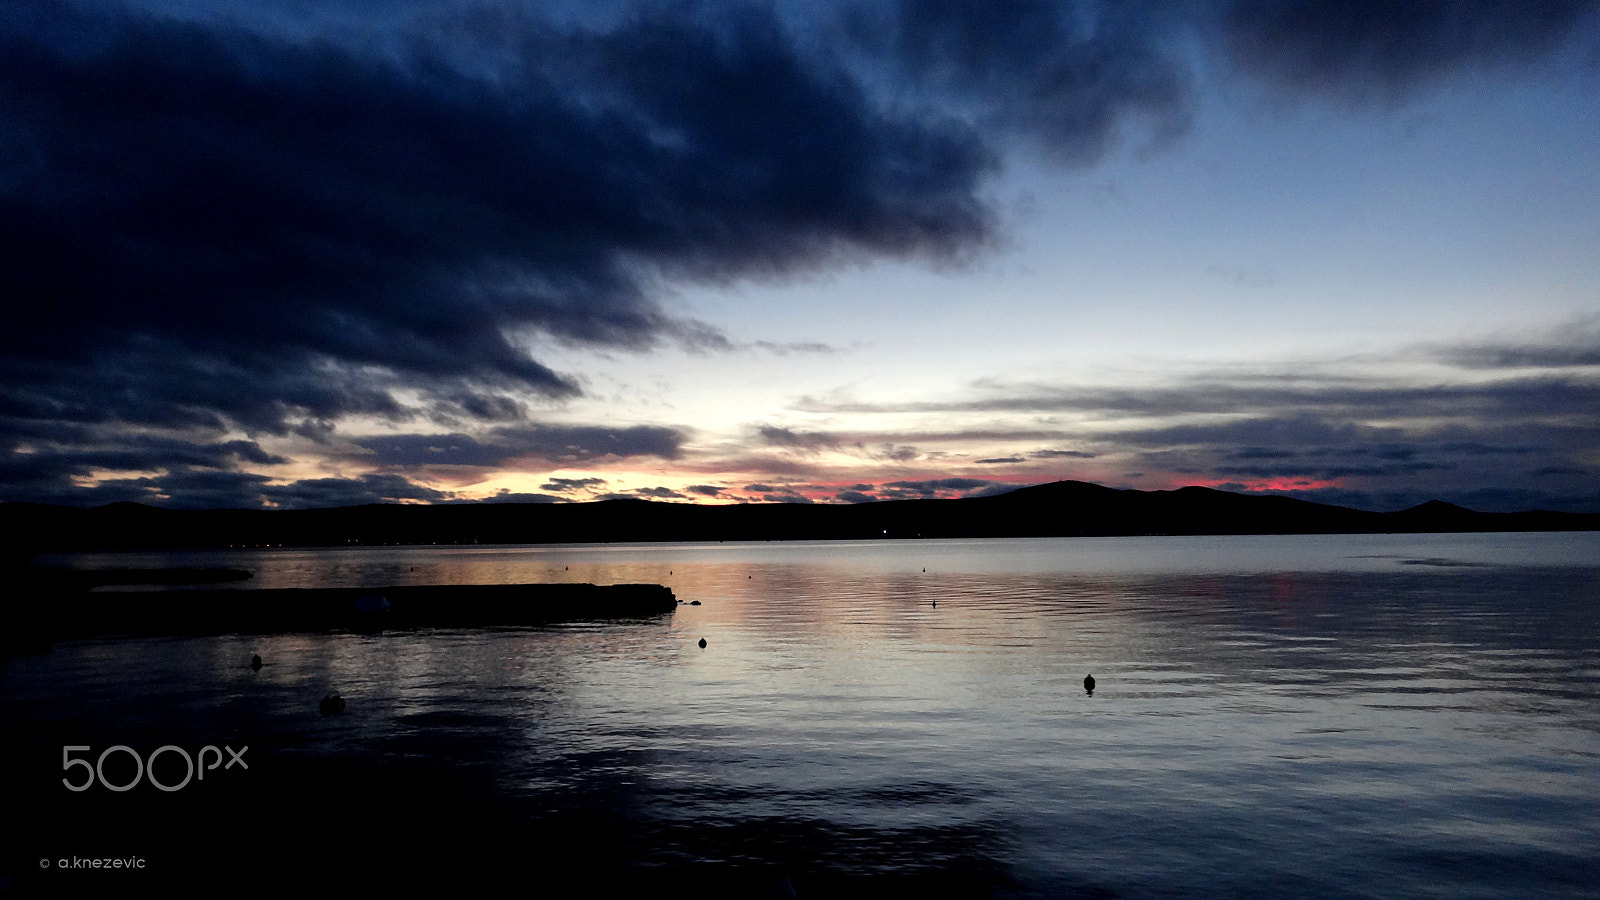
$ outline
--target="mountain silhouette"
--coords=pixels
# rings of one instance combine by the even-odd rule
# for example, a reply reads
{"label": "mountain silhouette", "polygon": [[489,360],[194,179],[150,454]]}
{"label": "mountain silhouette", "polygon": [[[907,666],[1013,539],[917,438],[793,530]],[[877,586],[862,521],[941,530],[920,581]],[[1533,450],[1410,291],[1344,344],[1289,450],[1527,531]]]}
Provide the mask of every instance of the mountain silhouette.
{"label": "mountain silhouette", "polygon": [[967,538],[1016,537],[1600,530],[1600,515],[1543,511],[1486,514],[1435,500],[1398,512],[1370,512],[1274,495],[1247,495],[1200,487],[1163,491],[1116,489],[1083,482],[1060,481],[986,497],[881,501],[849,505],[774,503],[713,506],[631,499],[556,504],[460,503],[432,505],[382,504],[307,510],[167,510],[127,502],[89,509],[18,503],[0,504],[0,521],[11,534],[25,534],[29,550],[134,549],[192,547],[339,546],[387,544],[514,544],[739,540]]}

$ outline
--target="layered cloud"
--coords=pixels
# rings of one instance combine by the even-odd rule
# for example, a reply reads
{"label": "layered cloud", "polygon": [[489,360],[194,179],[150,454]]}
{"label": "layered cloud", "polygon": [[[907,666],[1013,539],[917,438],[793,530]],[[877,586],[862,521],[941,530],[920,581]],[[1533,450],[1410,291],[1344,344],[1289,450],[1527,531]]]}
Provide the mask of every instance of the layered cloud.
{"label": "layered cloud", "polygon": [[1353,3],[1340,0],[1234,0],[1222,16],[1224,41],[1232,60],[1244,70],[1286,89],[1363,102],[1393,103],[1424,86],[1464,70],[1480,71],[1523,67],[1536,63],[1570,42],[1576,34],[1594,26],[1598,5],[1592,0],[1414,0],[1407,2]]}
{"label": "layered cloud", "polygon": [[839,72],[799,56],[773,18],[748,8],[713,22],[660,10],[627,19],[609,30],[564,29],[532,16],[516,17],[514,33],[476,38],[503,61],[491,71],[436,32],[392,35],[404,52],[211,22],[183,21],[116,6],[18,0],[0,31],[0,101],[8,126],[0,156],[0,272],[5,272],[4,403],[18,417],[115,421],[154,426],[233,424],[276,432],[297,421],[362,414],[400,421],[421,411],[492,420],[518,417],[515,395],[573,396],[578,383],[534,360],[518,336],[537,333],[572,342],[637,349],[668,339],[717,344],[715,329],[664,311],[654,289],[660,277],[716,280],[817,269],[843,257],[952,253],[987,239],[990,216],[975,194],[993,156],[964,126],[891,114],[873,105]]}
{"label": "layered cloud", "polygon": [[651,456],[667,460],[678,458],[686,434],[679,430],[656,426],[621,427],[531,425],[497,427],[475,437],[463,433],[387,435],[355,439],[355,443],[371,452],[374,465],[399,468],[452,466],[499,468],[519,460],[561,465],[591,462],[602,457]]}
{"label": "layered cloud", "polygon": [[1058,439],[1090,450],[1032,449],[1000,428],[973,432],[993,436],[977,445],[1009,453],[963,457],[974,466],[1013,472],[1007,478],[1083,477],[1111,481],[1135,469],[1150,487],[1197,483],[1287,493],[1378,509],[1396,508],[1439,497],[1492,510],[1540,506],[1600,510],[1600,363],[1593,362],[1598,336],[1583,322],[1541,339],[1419,346],[1357,360],[1312,360],[1279,369],[1258,367],[1193,373],[1173,383],[1157,377],[1141,388],[981,381],[965,397],[894,402],[802,399],[799,410],[832,418],[866,415],[878,421],[1018,417],[1059,422]]}
{"label": "layered cloud", "polygon": [[[1595,385],[1581,370],[1599,358],[1586,342],[1456,345],[1431,358],[1482,377],[1431,384],[1217,380],[1158,389],[1005,386],[972,400],[885,404],[806,401],[799,412],[951,415],[952,425],[763,426],[721,457],[696,450],[687,426],[559,415],[589,384],[579,364],[553,365],[548,349],[632,353],[672,344],[718,353],[756,347],[789,357],[834,355],[832,343],[734,340],[671,302],[677,287],[797,278],[888,258],[946,267],[995,246],[1006,225],[989,189],[1018,153],[1085,168],[1128,139],[1157,147],[1180,139],[1197,113],[1195,79],[1224,68],[1293,96],[1394,102],[1460,71],[1525,69],[1595,36],[1595,1],[1420,0],[1387,4],[1242,0],[1212,6],[1100,0],[1027,0],[995,6],[938,0],[783,5],[391,3],[200,5],[160,0],[11,0],[0,32],[0,499],[245,506],[452,499],[436,479],[523,468],[548,485],[544,499],[604,488],[556,469],[631,460],[676,464],[702,484],[641,489],[669,497],[735,498],[739,481],[781,476],[850,501],[915,493],[936,466],[973,464],[997,479],[973,490],[1093,463],[1204,455],[1186,466],[1213,476],[1336,480],[1467,467],[1470,447],[1540,447],[1507,457],[1570,487],[1588,474]],[[888,468],[871,491],[828,480],[836,455]],[[1083,418],[1219,417],[1083,435]],[[1381,456],[1422,436],[1432,443],[1405,460]],[[996,426],[973,415],[1034,419]],[[1341,459],[1333,448],[1379,448]]]}

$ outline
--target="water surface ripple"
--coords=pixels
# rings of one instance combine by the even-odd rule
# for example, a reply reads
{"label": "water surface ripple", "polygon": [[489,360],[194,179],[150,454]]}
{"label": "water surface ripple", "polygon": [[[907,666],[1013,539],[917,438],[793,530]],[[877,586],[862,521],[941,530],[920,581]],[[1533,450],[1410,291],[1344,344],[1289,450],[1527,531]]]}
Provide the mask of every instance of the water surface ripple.
{"label": "water surface ripple", "polygon": [[[485,548],[405,548],[54,559],[57,565],[239,565],[257,572],[252,587],[537,581],[659,582],[700,603],[659,619],[522,629],[81,641],[0,669],[5,732],[22,736],[11,777],[34,804],[42,855],[87,841],[137,850],[129,808],[183,835],[200,828],[173,811],[203,795],[70,793],[59,787],[61,745],[250,743],[260,787],[246,796],[326,837],[377,834],[418,873],[454,884],[531,859],[546,873],[580,871],[598,885],[746,896],[792,887],[799,896],[1231,897],[1524,897],[1600,895],[1600,537],[1592,535],[1423,535]],[[342,716],[319,717],[316,698],[337,690],[349,703]]]}

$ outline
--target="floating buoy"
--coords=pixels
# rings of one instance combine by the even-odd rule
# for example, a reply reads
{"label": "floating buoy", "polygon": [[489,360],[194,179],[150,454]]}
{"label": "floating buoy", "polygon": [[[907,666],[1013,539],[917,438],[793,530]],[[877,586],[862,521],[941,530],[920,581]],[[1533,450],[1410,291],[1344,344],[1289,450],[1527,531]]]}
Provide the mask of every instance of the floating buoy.
{"label": "floating buoy", "polygon": [[258,654],[253,654],[251,660],[251,668],[255,671],[259,671],[263,666],[263,662],[261,658]]}
{"label": "floating buoy", "polygon": [[1083,682],[1086,693],[1092,695],[1096,685],[1096,681],[1091,673],[1085,677]]}
{"label": "floating buoy", "polygon": [[689,605],[696,606],[701,605],[701,601],[695,600],[689,602]]}
{"label": "floating buoy", "polygon": [[703,638],[701,638],[698,643],[698,646],[703,649],[707,647],[707,641]]}

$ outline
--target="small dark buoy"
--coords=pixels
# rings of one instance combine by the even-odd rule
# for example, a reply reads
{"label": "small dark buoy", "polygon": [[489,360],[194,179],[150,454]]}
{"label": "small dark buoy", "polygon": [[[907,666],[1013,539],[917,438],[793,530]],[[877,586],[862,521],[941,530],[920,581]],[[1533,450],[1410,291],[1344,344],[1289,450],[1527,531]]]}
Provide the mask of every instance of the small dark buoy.
{"label": "small dark buoy", "polygon": [[263,662],[261,658],[258,654],[253,654],[251,660],[251,668],[255,671],[259,671],[263,666]]}
{"label": "small dark buoy", "polygon": [[334,715],[343,712],[346,706],[345,700],[335,693],[324,696],[319,705],[319,710],[322,716],[327,716]]}
{"label": "small dark buoy", "polygon": [[933,608],[937,608],[937,602],[935,599],[931,604]]}
{"label": "small dark buoy", "polygon": [[922,570],[923,573],[926,573],[926,567],[923,567]]}
{"label": "small dark buoy", "polygon": [[1083,683],[1086,693],[1092,695],[1096,685],[1096,681],[1092,674],[1086,676]]}
{"label": "small dark buoy", "polygon": [[698,643],[698,646],[703,649],[707,647],[707,641],[703,638],[701,638]]}
{"label": "small dark buoy", "polygon": [[689,602],[689,605],[696,606],[701,605],[701,601],[695,600]]}

